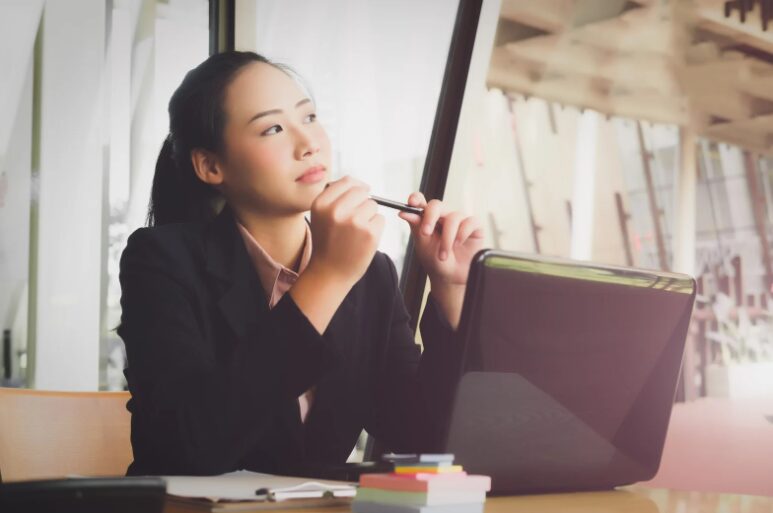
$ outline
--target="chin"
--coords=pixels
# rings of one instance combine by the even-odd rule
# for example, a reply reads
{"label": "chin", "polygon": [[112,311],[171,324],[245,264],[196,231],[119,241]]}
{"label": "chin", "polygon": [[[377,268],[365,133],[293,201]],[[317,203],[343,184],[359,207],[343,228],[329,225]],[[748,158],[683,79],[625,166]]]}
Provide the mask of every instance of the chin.
{"label": "chin", "polygon": [[296,213],[300,213],[307,212],[311,210],[312,204],[316,196],[312,195],[311,197],[301,199],[300,197],[292,206]]}

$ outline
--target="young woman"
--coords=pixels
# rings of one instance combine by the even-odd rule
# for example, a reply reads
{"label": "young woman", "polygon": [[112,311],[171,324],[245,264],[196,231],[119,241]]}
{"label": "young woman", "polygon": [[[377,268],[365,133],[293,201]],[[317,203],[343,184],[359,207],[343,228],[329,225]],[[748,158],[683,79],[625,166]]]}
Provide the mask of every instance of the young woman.
{"label": "young woman", "polygon": [[393,261],[377,249],[384,223],[365,183],[347,176],[329,182],[330,144],[309,97],[285,69],[252,52],[228,52],[212,56],[187,74],[169,102],[170,128],[156,165],[147,227],[132,233],[120,261],[122,319],[118,332],[126,344],[134,459],[127,474],[215,474],[241,469],[284,474],[298,473],[306,463],[345,463],[363,427],[392,451],[429,451],[437,441],[441,418],[449,397],[456,348],[452,336],[458,323],[471,256],[482,247],[482,232],[477,219],[448,211],[440,200],[428,201],[417,191],[409,196],[408,204],[425,207],[423,215],[398,213],[410,226],[418,256],[430,279],[431,289],[420,326],[425,349],[422,355],[414,341]]}

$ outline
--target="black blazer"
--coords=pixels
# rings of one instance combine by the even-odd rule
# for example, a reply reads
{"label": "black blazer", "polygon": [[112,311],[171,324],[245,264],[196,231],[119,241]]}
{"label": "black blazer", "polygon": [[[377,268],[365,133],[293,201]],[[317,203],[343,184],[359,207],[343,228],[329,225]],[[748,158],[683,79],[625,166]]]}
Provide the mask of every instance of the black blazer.
{"label": "black blazer", "polygon": [[[126,408],[131,412],[131,436],[134,458],[126,474],[207,475],[242,469],[281,474],[298,474],[305,463],[345,463],[363,427],[391,452],[434,452],[449,403],[458,353],[456,334],[444,318],[431,292],[420,323],[424,352],[415,343],[392,259],[378,250],[366,272],[348,294],[321,336],[287,293],[271,310],[228,206],[214,220],[206,224],[181,223],[138,229],[130,236],[120,262],[122,317],[118,332],[125,343],[128,363],[125,372],[131,396]],[[315,384],[315,395],[305,423],[300,420],[298,396]]]}

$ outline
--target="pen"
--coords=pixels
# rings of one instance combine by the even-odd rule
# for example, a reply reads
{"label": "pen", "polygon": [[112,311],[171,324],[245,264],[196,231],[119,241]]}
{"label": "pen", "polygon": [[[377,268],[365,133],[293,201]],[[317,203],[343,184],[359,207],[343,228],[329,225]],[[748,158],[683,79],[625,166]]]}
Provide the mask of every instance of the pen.
{"label": "pen", "polygon": [[400,210],[406,212],[413,213],[421,216],[423,213],[423,208],[411,206],[404,203],[399,202],[376,196],[371,195],[370,198],[377,202],[379,204],[388,207]]}
{"label": "pen", "polygon": [[[424,209],[420,207],[416,207],[403,203],[372,195],[369,197],[378,203],[378,204],[406,212],[416,214],[422,217]],[[443,218],[441,217],[436,222],[435,227],[435,231],[439,232],[442,230]]]}
{"label": "pen", "polygon": [[[373,195],[368,196],[380,205],[387,207],[422,216],[424,209],[420,207],[416,207],[400,202],[380,197]],[[435,228],[438,231],[442,229],[443,219],[442,217],[437,220]],[[324,188],[331,184],[327,183]]]}
{"label": "pen", "polygon": [[[373,195],[368,196],[381,205],[406,212],[416,214],[422,216],[424,209],[420,207],[415,207],[407,204],[384,198]],[[441,218],[437,222],[442,222]],[[325,185],[326,189],[329,183]]]}

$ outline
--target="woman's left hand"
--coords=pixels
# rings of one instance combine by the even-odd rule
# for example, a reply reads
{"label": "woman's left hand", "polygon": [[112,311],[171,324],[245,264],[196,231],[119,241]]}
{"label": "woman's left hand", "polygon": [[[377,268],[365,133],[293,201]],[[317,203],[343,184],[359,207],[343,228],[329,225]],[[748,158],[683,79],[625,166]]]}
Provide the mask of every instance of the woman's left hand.
{"label": "woman's left hand", "polygon": [[462,213],[448,210],[442,201],[434,199],[427,202],[422,192],[413,192],[408,199],[408,205],[425,208],[422,216],[401,211],[397,215],[409,223],[418,257],[430,280],[433,289],[450,288],[466,285],[471,261],[476,252],[483,247],[484,235],[482,227],[474,216],[465,217]]}

